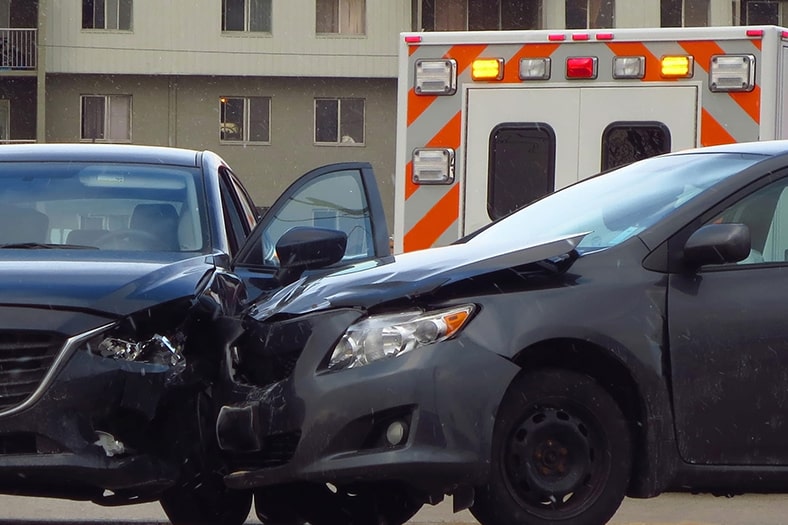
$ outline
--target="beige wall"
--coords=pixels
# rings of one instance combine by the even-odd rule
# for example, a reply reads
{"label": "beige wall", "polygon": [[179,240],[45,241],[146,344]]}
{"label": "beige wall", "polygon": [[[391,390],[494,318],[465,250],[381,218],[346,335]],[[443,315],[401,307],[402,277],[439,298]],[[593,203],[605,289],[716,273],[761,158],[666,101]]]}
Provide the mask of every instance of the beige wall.
{"label": "beige wall", "polygon": [[[369,161],[375,169],[390,228],[393,218],[396,103],[396,81],[392,79],[278,78],[250,77],[183,77],[116,75],[51,75],[47,75],[47,142],[69,142],[79,140],[79,95],[84,94],[132,94],[132,142],[139,144],[168,145],[216,151],[228,162],[243,180],[258,205],[267,206],[299,175],[323,164],[346,161]],[[219,96],[271,96],[271,145],[226,145],[219,142]],[[365,144],[352,146],[314,146],[313,141],[314,97],[365,97]]]}

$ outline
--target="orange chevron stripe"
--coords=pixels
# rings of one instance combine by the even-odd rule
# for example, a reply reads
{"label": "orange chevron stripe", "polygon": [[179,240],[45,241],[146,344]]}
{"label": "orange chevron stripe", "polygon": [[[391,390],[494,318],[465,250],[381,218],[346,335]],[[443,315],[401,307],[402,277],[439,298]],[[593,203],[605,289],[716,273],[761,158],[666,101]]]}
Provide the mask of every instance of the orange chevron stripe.
{"label": "orange chevron stripe", "polygon": [[409,45],[408,48],[408,52],[409,56],[413,55],[420,46],[416,45]]}
{"label": "orange chevron stripe", "polygon": [[[477,45],[458,45],[452,46],[443,58],[454,58],[457,62],[457,72],[458,76],[471,64],[474,59],[480,55],[483,50],[487,47],[485,43]],[[431,95],[416,95],[412,86],[408,93],[407,122],[409,127],[439,96]]]}
{"label": "orange chevron stripe", "polygon": [[461,122],[461,111],[458,111],[436,135],[427,143],[426,147],[448,147],[456,149],[460,146]]}
{"label": "orange chevron stripe", "polygon": [[408,161],[405,167],[405,197],[406,201],[418,188],[418,185],[414,184],[412,178],[413,169],[412,160]]}
{"label": "orange chevron stripe", "polygon": [[653,55],[647,47],[641,43],[625,43],[607,43],[607,45],[616,56],[644,56],[646,61],[645,68],[645,73],[643,81],[659,81],[668,80],[661,78],[660,74],[661,70],[661,62],[660,57]]}
{"label": "orange chevron stripe", "polygon": [[447,229],[457,220],[459,213],[459,184],[454,184],[446,195],[437,202],[421,220],[417,222],[405,236],[403,240],[404,250],[409,251],[423,249],[432,246]]}
{"label": "orange chevron stripe", "polygon": [[734,143],[737,141],[706,109],[702,109],[701,120],[701,146],[707,146]]}
{"label": "orange chevron stripe", "polygon": [[[686,52],[694,56],[696,66],[698,66],[708,73],[712,55],[720,54],[724,54],[723,50],[716,42],[710,41],[688,41],[679,43]],[[730,96],[750,117],[756,123],[760,123],[760,89],[757,85],[753,91],[745,92],[731,93]]]}
{"label": "orange chevron stripe", "polygon": [[519,63],[521,58],[550,57],[560,44],[525,44],[518,51],[508,62],[508,67],[505,68],[503,81],[511,83],[520,81],[519,74]]}

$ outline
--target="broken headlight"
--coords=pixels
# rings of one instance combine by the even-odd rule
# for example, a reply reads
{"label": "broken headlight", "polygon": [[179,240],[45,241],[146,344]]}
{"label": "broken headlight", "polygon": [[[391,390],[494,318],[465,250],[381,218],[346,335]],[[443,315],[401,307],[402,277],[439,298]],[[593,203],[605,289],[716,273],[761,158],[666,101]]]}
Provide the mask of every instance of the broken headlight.
{"label": "broken headlight", "polygon": [[329,370],[338,370],[362,366],[383,358],[395,357],[424,346],[443,341],[457,335],[467,323],[475,309],[473,303],[443,310],[430,312],[412,311],[372,316],[350,326],[334,348],[328,364]]}
{"label": "broken headlight", "polygon": [[115,323],[102,332],[83,343],[83,347],[92,354],[107,358],[173,366],[183,361],[183,349],[185,341],[185,333],[181,328],[188,306],[168,303],[135,314]]}

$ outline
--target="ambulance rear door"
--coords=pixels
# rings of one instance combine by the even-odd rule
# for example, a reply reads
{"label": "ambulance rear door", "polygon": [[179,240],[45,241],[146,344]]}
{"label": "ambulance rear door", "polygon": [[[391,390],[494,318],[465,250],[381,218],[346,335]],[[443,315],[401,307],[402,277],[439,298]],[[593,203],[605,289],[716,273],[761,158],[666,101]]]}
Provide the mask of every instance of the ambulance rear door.
{"label": "ambulance rear door", "polygon": [[466,234],[552,191],[604,170],[657,154],[695,147],[698,139],[698,84],[655,85],[650,83],[645,86],[585,87],[471,88],[467,90],[463,171],[461,175],[463,194],[462,233]]}

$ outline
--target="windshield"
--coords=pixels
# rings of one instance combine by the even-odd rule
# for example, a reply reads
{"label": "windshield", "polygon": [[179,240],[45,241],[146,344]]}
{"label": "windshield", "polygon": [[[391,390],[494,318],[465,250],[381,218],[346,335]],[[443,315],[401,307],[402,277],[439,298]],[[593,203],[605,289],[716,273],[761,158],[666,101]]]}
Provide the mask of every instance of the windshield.
{"label": "windshield", "polygon": [[191,251],[204,249],[203,221],[200,216],[202,185],[198,183],[201,171],[194,168],[142,164],[51,162],[43,163],[7,162],[0,165],[0,248],[74,248],[147,251]]}
{"label": "windshield", "polygon": [[717,182],[765,158],[759,155],[720,153],[677,155],[651,158],[587,180],[550,195],[505,218],[476,234],[469,242],[498,244],[514,238],[520,245],[532,245],[579,233],[589,233],[578,245],[579,250],[597,249],[614,246],[639,233]]}

